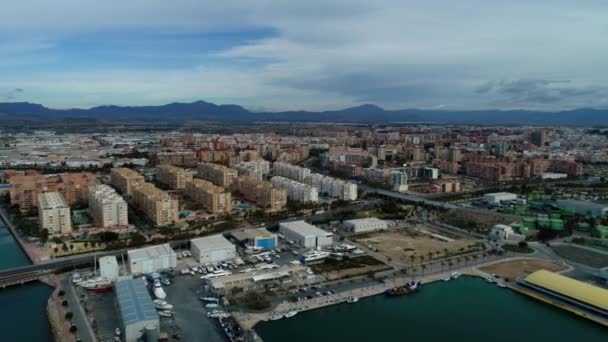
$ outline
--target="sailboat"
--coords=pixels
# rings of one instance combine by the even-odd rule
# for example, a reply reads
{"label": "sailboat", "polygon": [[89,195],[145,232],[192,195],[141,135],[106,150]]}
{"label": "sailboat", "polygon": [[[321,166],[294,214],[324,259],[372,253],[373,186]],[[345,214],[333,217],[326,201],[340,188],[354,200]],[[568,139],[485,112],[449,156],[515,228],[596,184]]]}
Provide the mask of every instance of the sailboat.
{"label": "sailboat", "polygon": [[96,265],[97,267],[96,254],[94,257],[94,274],[95,278],[94,278],[80,282],[79,285],[88,291],[99,293],[103,293],[107,292],[112,291],[113,287],[113,281],[109,280],[102,277],[96,277],[97,273]]}

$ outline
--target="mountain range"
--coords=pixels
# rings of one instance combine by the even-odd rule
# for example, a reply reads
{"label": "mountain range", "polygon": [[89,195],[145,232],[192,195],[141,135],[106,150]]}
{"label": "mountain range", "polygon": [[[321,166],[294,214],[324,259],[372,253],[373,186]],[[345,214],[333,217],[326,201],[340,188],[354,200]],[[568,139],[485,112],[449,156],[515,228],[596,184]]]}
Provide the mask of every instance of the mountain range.
{"label": "mountain range", "polygon": [[252,112],[239,105],[218,105],[203,101],[197,101],[190,103],[173,103],[157,106],[117,106],[111,105],[94,107],[89,109],[52,109],[39,104],[24,102],[10,102],[0,103],[0,121],[15,120],[47,120],[73,118],[90,118],[114,122],[162,122],[209,121],[233,123],[268,122],[298,122],[401,123],[405,122],[419,123],[470,124],[493,125],[596,126],[608,126],[608,110],[585,108],[555,112],[520,110],[436,110],[414,109],[386,110],[376,105],[368,104],[339,110],[315,112],[310,111],[262,112]]}

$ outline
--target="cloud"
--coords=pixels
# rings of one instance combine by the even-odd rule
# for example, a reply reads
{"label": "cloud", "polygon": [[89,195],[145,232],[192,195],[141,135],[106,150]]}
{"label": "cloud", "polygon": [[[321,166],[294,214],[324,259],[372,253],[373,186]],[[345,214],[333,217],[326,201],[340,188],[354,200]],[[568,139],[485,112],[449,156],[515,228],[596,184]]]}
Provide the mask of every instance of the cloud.
{"label": "cloud", "polygon": [[237,102],[248,106],[281,109],[330,109],[370,102],[389,108],[415,107],[482,108],[493,106],[504,108],[569,108],[583,104],[590,106],[600,103],[607,86],[608,48],[605,43],[607,2],[594,0],[553,0],[494,2],[483,0],[417,0],[253,1],[205,2],[198,0],[109,0],[103,1],[85,0],[27,1],[7,0],[0,9],[0,84],[27,86],[29,100],[61,106],[75,106],[111,103],[140,104],[203,99],[224,103]]}

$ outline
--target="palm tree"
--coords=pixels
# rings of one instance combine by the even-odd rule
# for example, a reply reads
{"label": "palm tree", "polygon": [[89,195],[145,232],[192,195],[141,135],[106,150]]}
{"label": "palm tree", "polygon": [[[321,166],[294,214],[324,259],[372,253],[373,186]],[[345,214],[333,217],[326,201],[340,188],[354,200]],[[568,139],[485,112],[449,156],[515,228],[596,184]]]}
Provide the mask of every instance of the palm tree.
{"label": "palm tree", "polygon": [[421,265],[422,273],[423,277],[424,276],[424,272],[427,266],[425,265]]}
{"label": "palm tree", "polygon": [[443,250],[445,256],[447,257],[448,255],[448,250],[449,249],[445,248]]}
{"label": "palm tree", "polygon": [[417,257],[413,254],[409,256],[409,257],[411,261],[412,267],[414,263],[414,262],[416,258]]}
{"label": "palm tree", "polygon": [[424,256],[422,255],[419,256],[419,257],[420,262],[421,266],[424,260]]}

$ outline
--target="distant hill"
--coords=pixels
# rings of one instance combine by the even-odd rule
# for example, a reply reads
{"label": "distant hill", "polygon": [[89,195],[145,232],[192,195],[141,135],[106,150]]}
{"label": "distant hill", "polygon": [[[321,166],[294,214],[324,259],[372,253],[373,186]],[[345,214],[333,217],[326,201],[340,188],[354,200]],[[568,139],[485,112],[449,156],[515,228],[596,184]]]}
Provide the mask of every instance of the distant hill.
{"label": "distant hill", "polygon": [[191,103],[174,103],[158,106],[101,106],[88,109],[51,109],[39,104],[23,102],[0,103],[0,112],[7,115],[0,115],[0,120],[20,120],[24,119],[39,120],[74,118],[93,118],[102,120],[127,122],[132,121],[176,122],[194,120],[202,121],[235,122],[277,121],[286,122],[341,122],[364,123],[427,122],[460,124],[503,125],[543,125],[566,126],[608,126],[608,110],[592,109],[580,109],[556,112],[547,112],[520,110],[477,110],[471,111],[403,109],[399,110],[387,110],[372,104],[368,104],[340,110],[316,112],[306,111],[292,111],[271,113],[267,112],[252,112],[238,105],[218,105],[202,101],[198,101]]}

